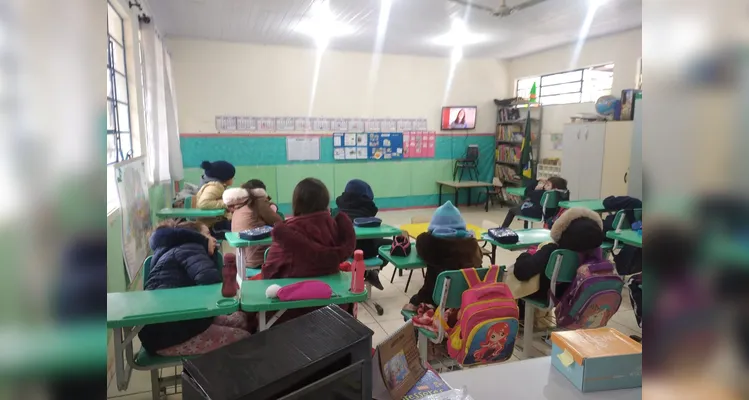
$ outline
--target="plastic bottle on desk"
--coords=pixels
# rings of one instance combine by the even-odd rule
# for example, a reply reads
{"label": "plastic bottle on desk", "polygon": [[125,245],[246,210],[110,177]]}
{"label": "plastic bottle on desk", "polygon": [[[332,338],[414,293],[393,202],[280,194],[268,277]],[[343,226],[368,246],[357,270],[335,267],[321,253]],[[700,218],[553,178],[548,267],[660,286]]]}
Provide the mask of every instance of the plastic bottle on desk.
{"label": "plastic bottle on desk", "polygon": [[223,263],[222,274],[223,281],[221,290],[223,297],[230,298],[236,296],[237,292],[239,289],[239,285],[237,281],[237,275],[236,256],[232,253],[228,253],[223,256]]}
{"label": "plastic bottle on desk", "polygon": [[365,266],[363,254],[363,250],[355,250],[354,255],[354,261],[352,265],[352,279],[350,291],[353,293],[362,293],[365,287],[364,278]]}

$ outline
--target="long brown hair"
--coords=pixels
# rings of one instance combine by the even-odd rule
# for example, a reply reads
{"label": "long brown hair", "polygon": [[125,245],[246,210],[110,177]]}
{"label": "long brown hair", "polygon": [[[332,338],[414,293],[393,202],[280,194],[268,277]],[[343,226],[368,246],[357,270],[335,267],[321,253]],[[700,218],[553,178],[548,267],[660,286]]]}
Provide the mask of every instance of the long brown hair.
{"label": "long brown hair", "polygon": [[322,181],[315,178],[306,178],[299,182],[295,188],[292,197],[293,216],[298,216],[327,210],[330,202],[330,195],[327,188]]}

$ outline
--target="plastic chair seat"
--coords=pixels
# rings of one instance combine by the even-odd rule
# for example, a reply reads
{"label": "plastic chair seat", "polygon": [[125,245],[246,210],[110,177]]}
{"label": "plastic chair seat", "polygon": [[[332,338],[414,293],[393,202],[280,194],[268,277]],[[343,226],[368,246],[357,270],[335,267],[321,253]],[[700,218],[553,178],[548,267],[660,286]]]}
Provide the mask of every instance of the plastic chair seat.
{"label": "plastic chair seat", "polygon": [[152,355],[142,347],[141,347],[134,360],[136,365],[150,369],[161,368],[165,366],[181,365],[183,359],[189,359],[197,357],[197,355],[193,356],[174,356],[168,357],[164,356]]}
{"label": "plastic chair seat", "polygon": [[248,279],[253,277],[261,273],[261,268],[246,268],[246,278]]}
{"label": "plastic chair seat", "polygon": [[[417,327],[418,331],[425,336],[430,339],[437,339],[437,335],[436,333],[426,329]],[[416,315],[416,313],[411,311],[401,310],[401,314],[406,322],[407,322],[413,319],[411,318]]]}
{"label": "plastic chair seat", "polygon": [[540,218],[537,218],[520,215],[518,215],[514,218],[521,220],[529,221],[534,222],[540,222],[544,221]]}
{"label": "plastic chair seat", "polygon": [[522,300],[536,307],[541,309],[545,309],[549,307],[548,299],[546,302],[543,302],[538,300],[523,298]]}

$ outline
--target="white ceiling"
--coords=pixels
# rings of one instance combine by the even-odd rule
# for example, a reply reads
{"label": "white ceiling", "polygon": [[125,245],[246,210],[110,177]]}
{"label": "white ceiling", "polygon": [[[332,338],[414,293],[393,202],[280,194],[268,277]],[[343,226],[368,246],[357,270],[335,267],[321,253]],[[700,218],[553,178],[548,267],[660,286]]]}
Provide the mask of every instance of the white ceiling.
{"label": "white ceiling", "polygon": [[[484,43],[469,46],[464,49],[465,57],[482,57],[511,58],[535,52],[575,41],[588,11],[589,0],[548,0],[504,18],[500,18],[444,0],[393,0],[382,52],[388,53],[439,56],[448,56],[451,49],[432,44],[431,39],[449,31],[451,17],[465,17],[470,31],[486,35],[490,39]],[[272,45],[314,47],[312,39],[293,30],[309,9],[314,0],[150,0],[150,7],[160,31],[168,37],[179,37]],[[381,0],[330,0],[331,12],[357,29],[353,35],[332,39],[329,47],[337,50],[369,52],[374,50]],[[609,0],[596,11],[587,37],[595,37],[622,31],[641,26],[642,0]],[[502,0],[473,0],[488,6],[497,7]],[[507,6],[513,6],[526,0],[507,0]]]}

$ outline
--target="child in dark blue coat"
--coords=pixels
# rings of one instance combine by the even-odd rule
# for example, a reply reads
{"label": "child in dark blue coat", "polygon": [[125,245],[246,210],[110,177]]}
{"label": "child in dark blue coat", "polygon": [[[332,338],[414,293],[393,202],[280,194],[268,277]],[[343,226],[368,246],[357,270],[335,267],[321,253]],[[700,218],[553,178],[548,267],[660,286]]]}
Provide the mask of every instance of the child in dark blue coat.
{"label": "child in dark blue coat", "polygon": [[[541,201],[543,194],[547,191],[557,191],[559,195],[559,201],[565,201],[569,199],[569,193],[567,189],[567,181],[560,177],[551,177],[547,180],[541,179],[534,184],[528,185],[525,190],[525,195],[526,201],[520,206],[509,209],[506,217],[501,227],[508,228],[517,215],[521,215],[533,218],[542,218],[544,209]],[[557,212],[557,208],[547,208],[545,216],[547,218],[554,216]]]}
{"label": "child in dark blue coat", "polygon": [[[208,227],[202,223],[189,221],[179,223],[175,220],[166,220],[159,225],[150,238],[150,246],[153,252],[150,264],[150,273],[145,279],[144,290],[156,290],[203,285],[221,284],[223,278],[217,262],[216,239],[211,236]],[[165,356],[174,356],[202,354],[250,336],[247,315],[241,312],[236,312],[232,315],[147,325],[139,332],[139,337],[144,348],[150,353]],[[220,293],[220,285],[215,290]]]}

